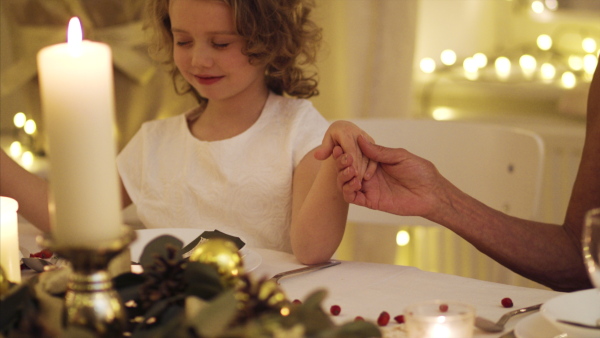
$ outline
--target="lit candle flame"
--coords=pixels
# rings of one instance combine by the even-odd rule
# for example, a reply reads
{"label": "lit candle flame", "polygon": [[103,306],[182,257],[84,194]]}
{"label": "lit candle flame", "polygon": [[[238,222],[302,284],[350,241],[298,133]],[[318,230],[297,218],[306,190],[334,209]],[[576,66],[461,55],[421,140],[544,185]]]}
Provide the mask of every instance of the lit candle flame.
{"label": "lit candle flame", "polygon": [[74,55],[81,55],[81,46],[83,38],[83,34],[80,20],[76,17],[72,17],[69,22],[67,34],[67,41],[69,48]]}

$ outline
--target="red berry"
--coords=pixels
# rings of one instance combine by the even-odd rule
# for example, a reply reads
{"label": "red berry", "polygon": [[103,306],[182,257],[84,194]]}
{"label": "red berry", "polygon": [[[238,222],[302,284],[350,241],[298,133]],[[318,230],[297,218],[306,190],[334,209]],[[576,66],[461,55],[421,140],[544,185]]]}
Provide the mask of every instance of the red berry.
{"label": "red berry", "polygon": [[400,324],[405,322],[404,319],[404,315],[397,315],[399,316],[395,316],[394,319],[397,323],[401,323]]}
{"label": "red berry", "polygon": [[364,321],[364,318],[361,316],[356,316],[354,320],[355,321]]}
{"label": "red berry", "polygon": [[291,302],[294,304],[295,304],[299,305],[303,303],[298,299],[295,299]]}
{"label": "red berry", "polygon": [[377,324],[380,326],[386,326],[388,323],[390,319],[390,315],[386,311],[382,311],[377,320]]}
{"label": "red berry", "polygon": [[341,307],[338,305],[332,305],[330,309],[331,314],[335,316],[339,315],[341,311]]}
{"label": "red berry", "polygon": [[513,302],[510,298],[506,297],[507,298],[503,298],[501,301],[502,306],[506,308],[509,308],[513,306]]}
{"label": "red berry", "polygon": [[448,307],[449,308],[447,304],[440,304],[439,306],[439,310],[440,312],[444,312],[444,313],[448,311]]}

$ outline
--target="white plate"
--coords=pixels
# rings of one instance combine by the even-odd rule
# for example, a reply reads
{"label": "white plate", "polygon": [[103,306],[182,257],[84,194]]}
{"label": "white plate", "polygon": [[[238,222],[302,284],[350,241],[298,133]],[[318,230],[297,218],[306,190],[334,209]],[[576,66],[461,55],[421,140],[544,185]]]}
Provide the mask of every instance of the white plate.
{"label": "white plate", "polygon": [[541,308],[541,314],[552,324],[559,330],[568,334],[569,338],[595,338],[600,337],[600,329],[591,329],[557,322],[556,320],[559,319],[581,323],[595,325],[596,320],[600,318],[600,292],[596,289],[585,290],[563,294],[551,299],[543,304]]}
{"label": "white plate", "polygon": [[522,319],[516,324],[514,332],[517,338],[552,338],[562,333],[549,322],[539,313],[534,313]]}
{"label": "white plate", "polygon": [[[137,238],[130,246],[132,261],[138,262],[145,246],[152,240],[162,235],[170,235],[177,238],[182,241],[184,246],[190,243],[205,231],[204,229],[182,228],[165,228],[161,229],[146,229],[136,230]],[[252,271],[258,267],[262,262],[262,257],[256,252],[244,246],[240,251],[244,264],[245,271],[248,272]]]}

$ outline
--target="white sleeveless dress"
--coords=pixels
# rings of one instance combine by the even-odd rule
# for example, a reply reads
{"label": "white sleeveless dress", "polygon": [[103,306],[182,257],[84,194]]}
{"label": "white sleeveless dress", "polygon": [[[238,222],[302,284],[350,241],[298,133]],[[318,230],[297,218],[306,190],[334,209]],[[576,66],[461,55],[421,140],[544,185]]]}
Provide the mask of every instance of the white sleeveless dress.
{"label": "white sleeveless dress", "polygon": [[260,118],[247,131],[229,139],[211,142],[201,141],[192,136],[187,126],[187,118],[198,114],[198,108],[174,117],[146,122],[118,156],[117,163],[120,176],[129,195],[137,209],[139,218],[147,228],[197,228],[205,230],[218,230],[243,238],[249,246],[291,252],[289,233],[291,220],[292,176],[295,168],[306,154],[320,144],[329,124],[316,110],[308,100],[287,98],[270,93]]}

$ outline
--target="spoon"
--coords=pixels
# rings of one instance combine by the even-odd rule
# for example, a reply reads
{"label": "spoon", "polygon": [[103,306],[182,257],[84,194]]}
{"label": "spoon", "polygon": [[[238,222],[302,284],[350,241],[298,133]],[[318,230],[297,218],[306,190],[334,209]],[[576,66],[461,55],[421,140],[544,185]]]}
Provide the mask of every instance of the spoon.
{"label": "spoon", "polygon": [[476,317],[475,322],[475,326],[480,329],[487,332],[500,332],[504,330],[505,325],[509,319],[516,315],[532,311],[539,310],[542,304],[539,304],[519,309],[511,311],[505,314],[495,323],[487,319],[480,317]]}

